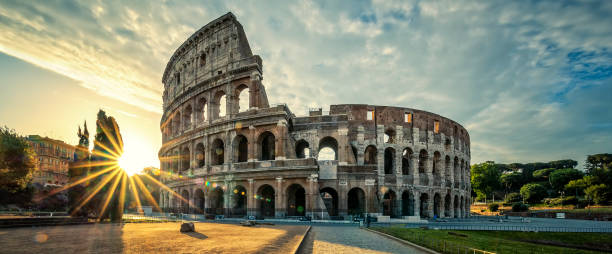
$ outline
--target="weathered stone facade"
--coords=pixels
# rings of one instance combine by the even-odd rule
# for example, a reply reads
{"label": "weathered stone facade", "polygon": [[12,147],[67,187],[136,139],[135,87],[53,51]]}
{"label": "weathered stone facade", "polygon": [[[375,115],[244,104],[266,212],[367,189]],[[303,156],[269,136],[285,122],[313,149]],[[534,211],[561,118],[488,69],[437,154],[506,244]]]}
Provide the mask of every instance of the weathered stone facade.
{"label": "weathered stone facade", "polygon": [[[323,115],[321,109],[311,110],[309,116],[295,116],[286,105],[270,106],[262,82],[263,65],[260,57],[252,54],[245,33],[233,14],[228,13],[201,28],[179,47],[169,61],[162,79],[165,89],[163,97],[164,111],[161,121],[163,145],[159,153],[163,172],[163,180],[176,194],[165,191],[160,194],[160,205],[165,209],[239,217],[250,215],[280,218],[305,215],[315,218],[347,218],[351,215],[369,214],[399,218],[404,216],[439,217],[463,217],[468,215],[470,191],[469,177],[470,145],[468,132],[458,123],[433,113],[407,108],[365,105],[331,105],[329,115]],[[240,108],[240,97],[248,101],[248,108]]]}

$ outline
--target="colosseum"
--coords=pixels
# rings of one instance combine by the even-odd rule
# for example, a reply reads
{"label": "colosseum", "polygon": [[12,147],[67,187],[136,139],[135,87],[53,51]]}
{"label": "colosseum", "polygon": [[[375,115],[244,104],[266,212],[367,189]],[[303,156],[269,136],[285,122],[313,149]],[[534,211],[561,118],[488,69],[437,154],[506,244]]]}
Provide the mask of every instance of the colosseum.
{"label": "colosseum", "polygon": [[159,154],[163,174],[162,181],[173,191],[162,191],[160,195],[160,207],[166,211],[235,217],[278,218],[297,219],[306,217],[317,219],[350,220],[355,217],[374,216],[380,221],[399,221],[468,216],[470,203],[470,139],[467,131],[457,122],[436,114],[416,109],[362,104],[331,105],[327,113],[320,108],[309,110],[307,115],[297,116],[284,104],[270,104],[263,83],[263,66],[261,56],[253,55],[243,28],[232,13],[227,13],[204,26],[188,38],[174,53],[167,64],[163,76],[163,113],[160,124],[163,144]]}

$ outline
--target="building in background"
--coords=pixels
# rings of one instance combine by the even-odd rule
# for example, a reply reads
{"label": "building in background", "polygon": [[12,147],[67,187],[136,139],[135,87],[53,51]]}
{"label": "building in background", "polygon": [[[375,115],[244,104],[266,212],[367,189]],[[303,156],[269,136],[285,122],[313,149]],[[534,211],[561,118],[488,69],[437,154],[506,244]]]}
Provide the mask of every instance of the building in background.
{"label": "building in background", "polygon": [[30,143],[36,154],[35,158],[37,165],[37,169],[34,173],[32,183],[62,185],[66,184],[69,178],[68,175],[69,163],[74,161],[73,155],[75,151],[75,147],[64,142],[64,141],[52,139],[47,137],[42,137],[38,135],[29,135],[27,139]]}

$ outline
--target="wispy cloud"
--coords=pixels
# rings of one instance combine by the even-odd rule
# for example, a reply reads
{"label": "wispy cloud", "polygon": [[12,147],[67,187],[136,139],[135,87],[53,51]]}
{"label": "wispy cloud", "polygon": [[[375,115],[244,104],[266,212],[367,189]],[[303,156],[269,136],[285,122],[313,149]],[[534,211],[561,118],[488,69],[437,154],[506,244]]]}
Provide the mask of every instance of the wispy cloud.
{"label": "wispy cloud", "polygon": [[566,156],[582,161],[585,154],[612,150],[611,120],[612,94],[611,62],[612,36],[612,1],[570,3],[555,1],[520,2],[498,1],[367,1],[335,2],[306,0],[289,3],[285,1],[249,2],[226,1],[206,3],[195,1],[133,3],[129,2],[98,1],[87,4],[65,1],[51,2],[3,1],[0,5],[0,51],[78,80],[85,87],[153,112],[160,112],[162,87],[160,80],[166,62],[177,47],[198,28],[228,11],[234,12],[244,27],[254,52],[264,59],[264,80],[271,102],[287,102],[298,115],[310,107],[341,103],[362,103],[414,107],[438,113],[463,123],[471,134],[473,162],[491,160],[512,161],[547,160]]}

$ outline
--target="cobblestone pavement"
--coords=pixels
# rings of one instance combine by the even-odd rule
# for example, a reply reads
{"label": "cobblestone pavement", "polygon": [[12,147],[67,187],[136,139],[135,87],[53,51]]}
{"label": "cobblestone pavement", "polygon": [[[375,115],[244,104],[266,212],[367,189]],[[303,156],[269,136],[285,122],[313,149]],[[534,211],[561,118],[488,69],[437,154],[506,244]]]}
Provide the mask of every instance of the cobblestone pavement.
{"label": "cobblestone pavement", "polygon": [[358,228],[353,226],[317,226],[312,227],[311,231],[305,239],[303,248],[299,252],[303,254],[308,253],[333,253],[335,254],[344,253],[425,253],[419,250],[391,239]]}

